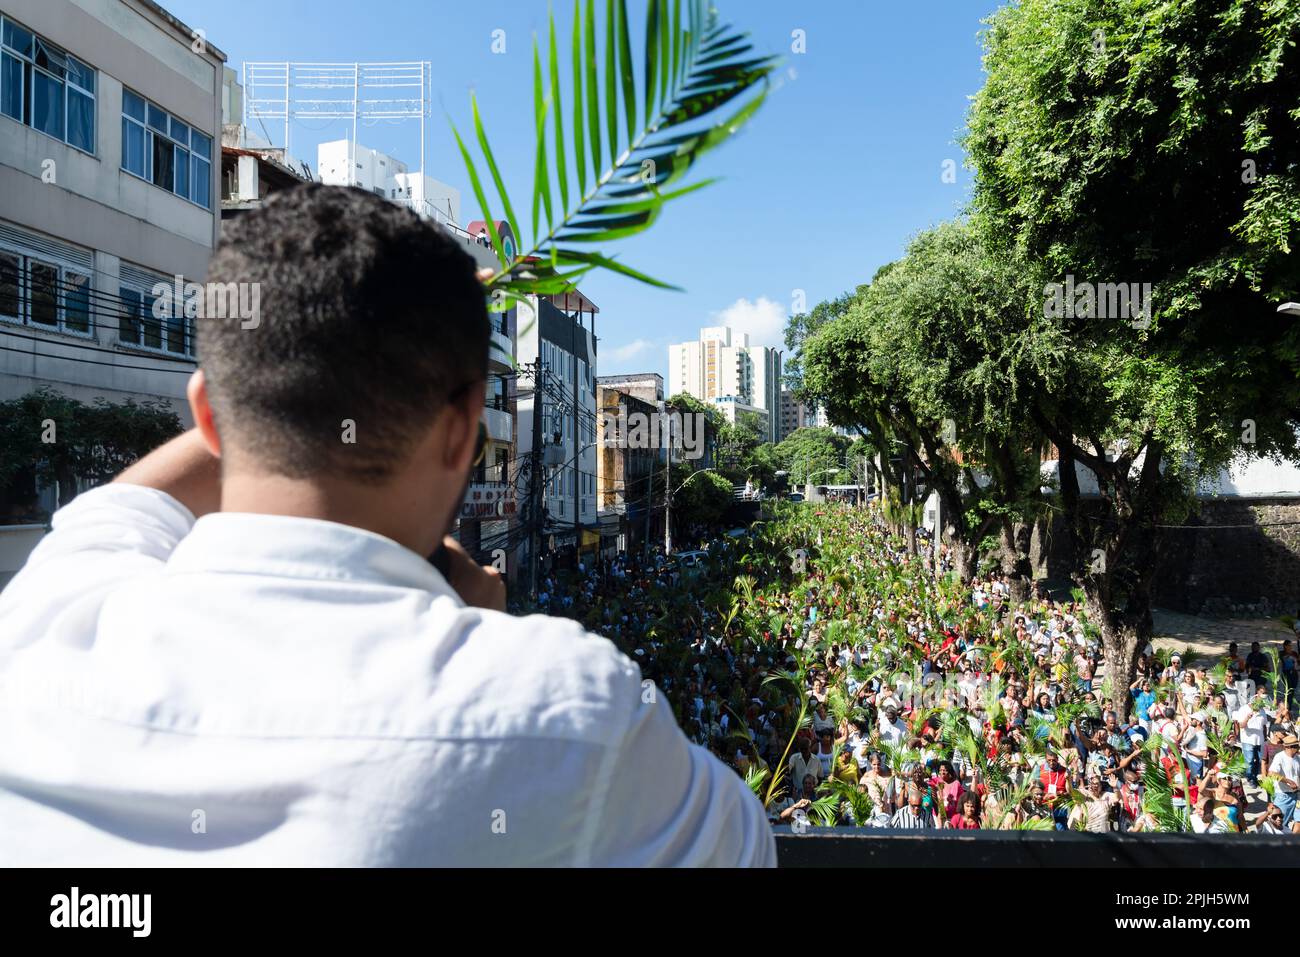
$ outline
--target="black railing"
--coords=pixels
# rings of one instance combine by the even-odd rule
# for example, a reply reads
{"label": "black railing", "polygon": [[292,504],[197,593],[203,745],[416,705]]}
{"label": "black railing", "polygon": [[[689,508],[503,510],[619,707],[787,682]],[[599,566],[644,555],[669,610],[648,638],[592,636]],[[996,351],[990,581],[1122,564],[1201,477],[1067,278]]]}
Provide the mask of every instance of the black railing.
{"label": "black railing", "polygon": [[784,868],[833,867],[887,868],[900,867],[985,868],[1006,867],[1157,868],[1172,867],[1259,868],[1300,867],[1300,835],[1093,834],[1078,832],[1013,831],[913,831],[858,828],[805,828],[800,834],[788,825],[776,829],[779,866]]}

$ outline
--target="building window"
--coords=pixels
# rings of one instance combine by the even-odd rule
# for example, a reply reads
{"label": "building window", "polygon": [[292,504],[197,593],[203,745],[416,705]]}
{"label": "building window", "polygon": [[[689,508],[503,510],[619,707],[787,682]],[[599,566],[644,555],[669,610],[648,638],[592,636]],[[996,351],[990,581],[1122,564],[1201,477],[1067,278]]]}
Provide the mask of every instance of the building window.
{"label": "building window", "polygon": [[22,321],[22,258],[16,254],[0,250],[0,318],[12,321]]}
{"label": "building window", "polygon": [[211,169],[212,139],[128,89],[124,89],[122,108],[122,144],[121,169],[206,209],[211,209]]}
{"label": "building window", "polygon": [[13,119],[93,155],[95,150],[95,117],[96,71],[60,48],[5,17],[0,25],[0,111]]}
{"label": "building window", "polygon": [[91,328],[90,305],[90,291],[91,283],[90,276],[64,270],[63,299],[64,325],[67,330],[84,334],[89,334]]}
{"label": "building window", "polygon": [[85,272],[11,249],[0,249],[0,320],[86,336],[90,335],[92,324],[90,317],[90,276]]}
{"label": "building window", "polygon": [[170,315],[168,308],[156,308],[157,299],[150,290],[122,285],[120,289],[119,339],[120,344],[191,358],[194,354],[194,327],[192,314]]}
{"label": "building window", "polygon": [[58,280],[59,270],[57,265],[29,259],[30,323],[50,327],[58,327],[58,309],[59,303]]}

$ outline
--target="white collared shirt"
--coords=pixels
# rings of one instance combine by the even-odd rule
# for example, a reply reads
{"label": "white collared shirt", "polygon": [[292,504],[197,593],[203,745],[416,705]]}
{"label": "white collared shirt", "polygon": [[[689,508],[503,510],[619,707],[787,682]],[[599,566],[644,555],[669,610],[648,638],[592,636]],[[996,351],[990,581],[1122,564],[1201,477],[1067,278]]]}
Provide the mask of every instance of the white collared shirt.
{"label": "white collared shirt", "polygon": [[[1300,757],[1281,750],[1275,754],[1267,772],[1273,776],[1300,782]],[[1276,787],[1288,794],[1295,795],[1297,790],[1290,785],[1278,780]]]}
{"label": "white collared shirt", "polygon": [[775,846],[762,807],[738,775],[683,737],[662,694],[612,644],[563,619],[513,617],[466,607],[429,562],[384,536],[328,521],[221,512],[198,520],[166,493],[118,483],[87,492],[56,514],[48,534],[0,598],[0,861],[13,865],[773,865]]}

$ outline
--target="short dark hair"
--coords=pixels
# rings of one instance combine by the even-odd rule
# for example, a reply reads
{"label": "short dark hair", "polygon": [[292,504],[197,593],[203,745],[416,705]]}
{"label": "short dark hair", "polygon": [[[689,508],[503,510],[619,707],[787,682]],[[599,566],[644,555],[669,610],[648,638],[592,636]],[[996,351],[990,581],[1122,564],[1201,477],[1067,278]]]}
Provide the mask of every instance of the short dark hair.
{"label": "short dark hair", "polygon": [[[485,291],[477,279],[475,262],[454,237],[408,210],[363,190],[310,183],[277,193],[263,207],[228,223],[209,270],[210,283],[257,283],[260,311],[256,325],[222,317],[198,319],[198,351],[219,433],[268,471],[298,478],[334,471],[358,481],[378,482],[392,474],[422,430],[451,398],[486,379],[489,333]],[[343,443],[344,419],[355,423],[354,443]]]}

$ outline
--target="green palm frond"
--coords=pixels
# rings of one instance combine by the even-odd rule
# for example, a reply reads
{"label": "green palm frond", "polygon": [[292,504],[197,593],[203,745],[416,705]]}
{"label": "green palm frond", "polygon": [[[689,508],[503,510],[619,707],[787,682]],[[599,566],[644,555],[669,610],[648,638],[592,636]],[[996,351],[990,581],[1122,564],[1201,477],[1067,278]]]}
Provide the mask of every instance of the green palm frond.
{"label": "green palm frond", "polygon": [[827,689],[827,708],[828,716],[835,722],[836,730],[844,723],[855,717],[857,712],[847,691],[842,682],[836,682]]}
{"label": "green palm frond", "polygon": [[832,777],[822,784],[826,796],[835,798],[838,803],[838,807],[847,812],[846,816],[858,827],[864,827],[869,823],[875,810],[874,804],[867,793],[854,784]]}
{"label": "green palm frond", "polygon": [[1015,785],[1009,778],[1005,777],[1000,783],[995,786],[990,780],[989,785],[994,794],[997,811],[993,817],[986,820],[985,826],[991,829],[1014,828],[1018,826],[1012,822],[1018,817],[1019,810],[1032,788],[1032,781],[1027,778],[1019,785]]}
{"label": "green palm frond", "polygon": [[821,788],[822,794],[808,806],[809,818],[822,827],[835,827],[839,822],[841,798],[834,788],[827,784],[823,784]]}
{"label": "green palm frond", "polygon": [[1054,830],[1054,822],[1050,820],[1037,818],[1033,818],[1022,822],[1018,822],[1010,825],[1008,829],[1015,830],[1050,831]]}
{"label": "green palm frond", "polygon": [[[666,203],[708,185],[712,179],[681,185],[694,163],[741,128],[762,105],[776,58],[756,55],[746,35],[718,22],[718,13],[704,0],[648,0],[640,97],[634,65],[626,0],[605,0],[603,58],[594,0],[573,0],[569,129],[561,89],[561,53],[553,12],[549,20],[547,69],[543,69],[542,48],[535,38],[533,59],[535,152],[531,244],[510,256],[503,244],[479,167],[453,123],[453,133],[500,265],[486,285],[496,302],[507,305],[528,296],[568,292],[589,270],[603,268],[661,288],[674,288],[590,247],[635,235],[653,225]],[[476,100],[471,99],[475,138],[505,218],[518,233],[522,228],[493,153]],[[553,140],[548,143],[548,117]]]}

